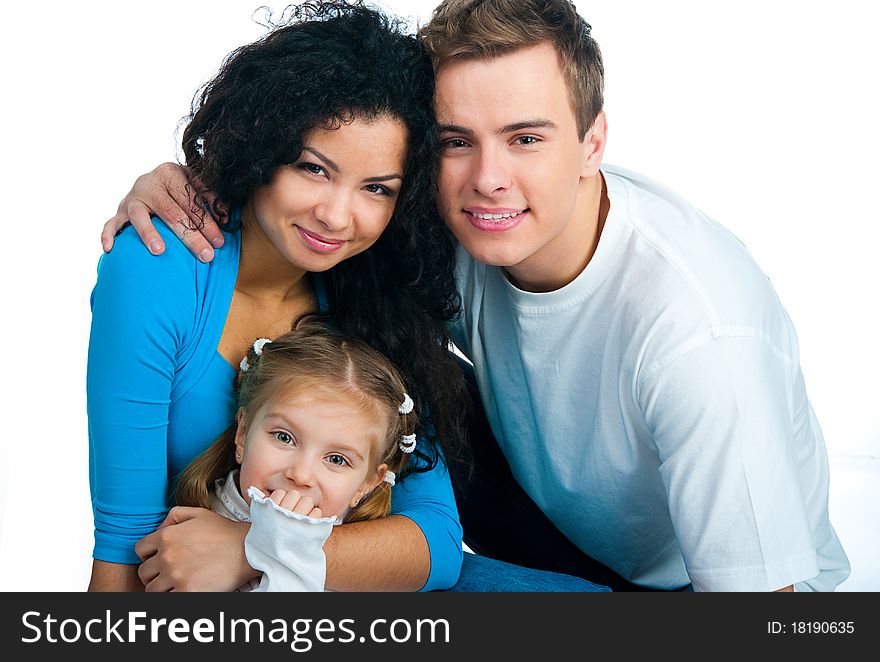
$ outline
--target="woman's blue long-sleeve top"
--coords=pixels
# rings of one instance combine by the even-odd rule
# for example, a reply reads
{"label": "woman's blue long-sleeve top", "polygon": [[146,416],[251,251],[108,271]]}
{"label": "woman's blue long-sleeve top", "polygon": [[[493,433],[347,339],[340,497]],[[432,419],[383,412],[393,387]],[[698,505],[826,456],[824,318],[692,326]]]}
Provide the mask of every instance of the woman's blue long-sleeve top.
{"label": "woman's blue long-sleeve top", "polygon": [[[237,277],[240,248],[240,233],[226,234],[225,243],[208,265],[197,261],[163,223],[153,219],[168,248],[161,256],[151,256],[131,227],[117,237],[112,252],[101,257],[92,298],[92,322],[88,356],[87,388],[91,493],[95,525],[94,559],[127,564],[140,563],[134,551],[135,542],[156,529],[169,511],[170,481],[230,425],[236,412],[233,388],[236,371],[217,351]],[[431,570],[424,590],[447,588],[457,580],[462,559],[461,528],[448,473],[440,463],[431,471],[411,475],[392,490],[392,512],[408,517],[420,527],[430,548]],[[326,302],[316,277],[319,305],[325,309]]]}

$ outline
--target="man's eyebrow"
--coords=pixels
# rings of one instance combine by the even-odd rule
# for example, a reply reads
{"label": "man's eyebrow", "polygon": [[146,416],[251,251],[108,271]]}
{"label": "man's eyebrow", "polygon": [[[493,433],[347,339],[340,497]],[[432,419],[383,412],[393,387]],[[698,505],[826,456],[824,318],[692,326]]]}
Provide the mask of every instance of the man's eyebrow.
{"label": "man's eyebrow", "polygon": [[[526,129],[546,128],[553,129],[558,128],[556,124],[550,120],[546,119],[534,118],[506,125],[496,131],[496,134],[501,135]],[[458,125],[450,124],[441,124],[437,126],[440,133],[455,133],[469,136],[473,134],[472,130]]]}
{"label": "man's eyebrow", "polygon": [[467,128],[458,125],[450,124],[438,124],[438,131],[441,133],[455,133],[467,135],[472,135],[473,131]]}
{"label": "man's eyebrow", "polygon": [[507,125],[501,128],[497,133],[502,134],[519,131],[526,129],[545,128],[556,129],[557,125],[549,119],[530,119],[527,120]]}

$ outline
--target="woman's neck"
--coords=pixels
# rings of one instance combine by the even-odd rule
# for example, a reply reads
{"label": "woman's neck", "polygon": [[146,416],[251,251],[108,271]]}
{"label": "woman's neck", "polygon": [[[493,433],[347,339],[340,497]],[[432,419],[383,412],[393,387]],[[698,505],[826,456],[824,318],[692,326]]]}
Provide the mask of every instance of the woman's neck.
{"label": "woman's neck", "polygon": [[254,216],[252,209],[248,203],[243,210],[241,233],[241,248],[238,275],[235,286],[236,290],[250,297],[281,302],[301,297],[304,293],[312,291],[309,279],[304,277],[308,272],[291,264],[277,249],[265,234]]}

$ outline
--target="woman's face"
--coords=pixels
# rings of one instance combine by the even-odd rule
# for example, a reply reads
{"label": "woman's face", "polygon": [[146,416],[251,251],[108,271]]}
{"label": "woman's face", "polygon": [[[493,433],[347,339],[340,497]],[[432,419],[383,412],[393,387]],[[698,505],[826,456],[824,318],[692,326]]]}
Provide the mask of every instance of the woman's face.
{"label": "woman's face", "polygon": [[244,218],[257,242],[267,242],[267,247],[292,265],[310,272],[324,271],[370,247],[379,237],[390,221],[401,186],[407,145],[407,132],[402,123],[384,116],[371,120],[357,119],[334,130],[314,129],[305,135],[302,154],[294,164],[280,168],[270,184],[258,188],[249,201]]}

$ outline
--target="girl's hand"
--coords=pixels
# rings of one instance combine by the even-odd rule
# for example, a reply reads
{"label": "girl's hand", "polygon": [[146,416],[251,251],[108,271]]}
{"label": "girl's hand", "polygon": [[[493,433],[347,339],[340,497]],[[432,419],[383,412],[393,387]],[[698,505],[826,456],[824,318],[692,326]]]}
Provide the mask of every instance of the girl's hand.
{"label": "girl's hand", "polygon": [[320,508],[316,507],[312,498],[305,495],[301,495],[297,490],[287,491],[281,489],[273,491],[268,497],[279,506],[283,508],[299,514],[318,519],[323,517]]}

